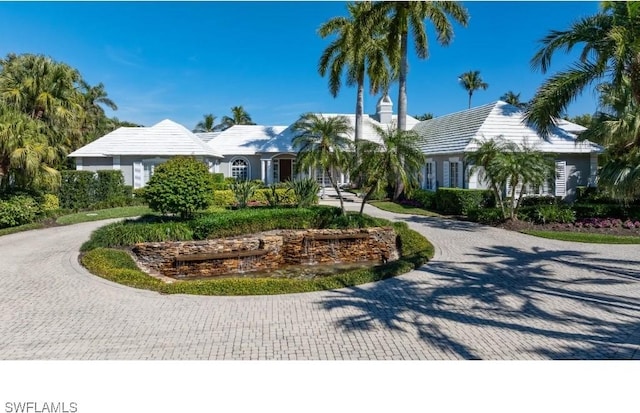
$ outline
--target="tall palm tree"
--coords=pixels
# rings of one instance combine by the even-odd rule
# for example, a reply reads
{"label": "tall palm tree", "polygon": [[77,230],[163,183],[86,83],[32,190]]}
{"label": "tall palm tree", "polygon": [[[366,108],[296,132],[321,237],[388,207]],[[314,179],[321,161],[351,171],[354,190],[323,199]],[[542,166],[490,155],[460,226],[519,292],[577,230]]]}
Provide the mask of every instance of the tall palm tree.
{"label": "tall palm tree", "polygon": [[372,3],[368,1],[347,4],[349,17],[335,17],[324,23],[318,30],[321,39],[331,35],[337,36],[324,51],[318,65],[318,70],[321,76],[329,75],[329,87],[331,95],[335,98],[340,90],[342,76],[346,71],[346,82],[348,86],[357,85],[357,92],[355,114],[355,142],[357,151],[357,143],[362,139],[364,103],[364,92],[365,76],[369,76],[369,93],[374,94],[387,89],[393,75],[390,63],[385,53],[388,48],[386,33],[388,22],[386,18],[377,23],[372,17]]}
{"label": "tall palm tree", "polygon": [[399,64],[399,71],[398,80],[399,84],[398,111],[398,129],[406,131],[407,101],[408,41],[410,32],[414,41],[415,51],[419,58],[424,59],[428,57],[428,44],[425,24],[425,20],[429,20],[433,25],[439,43],[444,46],[449,45],[453,38],[453,28],[449,19],[453,19],[463,26],[467,25],[469,18],[468,12],[460,3],[453,1],[391,1],[376,3],[376,21],[382,20],[382,15],[390,14],[388,54],[393,58],[397,56]]}
{"label": "tall palm tree", "polygon": [[213,132],[216,126],[215,124],[216,116],[210,113],[203,115],[203,120],[199,121],[193,130],[194,133],[200,133]]}
{"label": "tall palm tree", "polygon": [[235,106],[231,108],[231,117],[227,116],[223,116],[221,124],[223,129],[227,129],[232,126],[237,125],[255,125],[250,116],[242,106]]}
{"label": "tall palm tree", "polygon": [[486,90],[489,85],[483,81],[480,75],[480,71],[469,71],[464,73],[460,75],[458,79],[462,86],[468,93],[468,108],[472,107],[471,106],[471,101],[473,93],[477,90]]}
{"label": "tall palm tree", "polygon": [[[640,3],[631,1],[624,2],[604,1],[601,5],[601,10],[595,15],[579,19],[564,31],[553,30],[540,41],[542,45],[531,60],[531,67],[545,73],[549,70],[553,55],[560,50],[568,52],[578,45],[583,45],[579,58],[570,68],[553,75],[540,86],[530,103],[526,116],[527,121],[546,136],[557,118],[566,112],[567,106],[588,87],[610,83],[615,90],[625,86],[631,89],[630,97],[636,104],[640,104],[640,25]],[[624,85],[626,78],[629,84]]]}
{"label": "tall palm tree", "polygon": [[364,187],[368,188],[363,199],[360,211],[362,213],[365,201],[376,191],[387,185],[393,187],[393,201],[397,200],[401,194],[404,188],[414,184],[421,168],[425,161],[425,156],[418,147],[420,137],[413,131],[403,131],[390,126],[386,130],[374,124],[374,129],[380,139],[380,143],[366,140],[360,141],[362,160],[356,167],[356,172],[364,176]]}
{"label": "tall palm tree", "polygon": [[520,109],[526,109],[528,103],[520,101],[520,93],[516,93],[510,90],[504,94],[500,97],[500,101],[501,100],[516,107]]}
{"label": "tall palm tree", "polygon": [[347,170],[351,164],[352,142],[347,136],[353,132],[353,128],[351,127],[347,118],[343,116],[327,117],[311,113],[303,114],[293,127],[297,135],[292,141],[293,147],[298,152],[296,164],[298,168],[303,170],[310,168],[314,170],[319,167],[326,173],[339,198],[342,213],[345,213],[341,192],[335,174],[339,170]]}

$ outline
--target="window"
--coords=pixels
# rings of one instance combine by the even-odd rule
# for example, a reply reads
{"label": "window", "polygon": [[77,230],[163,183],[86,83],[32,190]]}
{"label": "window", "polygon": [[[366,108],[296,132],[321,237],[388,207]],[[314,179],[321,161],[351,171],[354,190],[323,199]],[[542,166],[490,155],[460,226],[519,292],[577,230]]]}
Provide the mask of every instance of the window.
{"label": "window", "polygon": [[248,179],[248,164],[245,160],[241,159],[237,159],[232,162],[231,171],[231,176],[239,181],[243,181]]}
{"label": "window", "polygon": [[425,174],[425,184],[424,188],[427,190],[431,190],[431,191],[435,190],[434,186],[435,182],[434,177],[434,163],[432,162],[428,162],[426,163]]}
{"label": "window", "polygon": [[459,166],[459,162],[450,162],[449,167],[449,173],[450,187],[459,187],[460,173]]}
{"label": "window", "polygon": [[280,182],[279,172],[280,172],[279,164],[279,160],[277,159],[275,159],[271,162],[273,162],[273,182],[276,183]]}

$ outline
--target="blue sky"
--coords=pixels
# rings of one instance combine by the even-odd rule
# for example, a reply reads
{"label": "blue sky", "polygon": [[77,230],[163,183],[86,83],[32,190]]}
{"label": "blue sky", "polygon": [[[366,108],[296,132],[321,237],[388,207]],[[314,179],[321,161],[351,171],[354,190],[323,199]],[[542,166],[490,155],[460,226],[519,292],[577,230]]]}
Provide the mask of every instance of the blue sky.
{"label": "blue sky", "polygon": [[[344,2],[43,2],[0,3],[0,56],[11,52],[44,54],[77,68],[89,83],[103,82],[109,95],[120,108],[109,115],[149,126],[168,117],[191,129],[207,113],[213,113],[220,120],[234,105],[243,105],[256,123],[268,125],[289,125],[303,112],[354,113],[355,89],[344,86],[336,99],[329,94],[326,79],[317,74],[317,61],[330,40],[317,37],[316,29],[331,17],[347,14]],[[467,28],[455,26],[455,39],[448,48],[437,45],[433,32],[429,30],[430,58],[423,61],[410,54],[408,85],[408,110],[410,114],[432,113],[442,115],[467,108],[467,95],[456,79],[462,72],[478,69],[490,88],[474,93],[472,106],[493,102],[509,89],[521,93],[521,100],[529,100],[546,77],[567,67],[575,56],[556,55],[549,74],[545,75],[530,70],[529,61],[538,46],[538,41],[552,29],[565,29],[577,18],[593,14],[599,9],[597,2],[463,2],[472,17]],[[569,115],[592,113],[597,107],[593,92],[587,92],[568,108]],[[373,114],[378,96],[365,96],[365,112]],[[393,101],[398,100],[395,86],[389,93]]]}

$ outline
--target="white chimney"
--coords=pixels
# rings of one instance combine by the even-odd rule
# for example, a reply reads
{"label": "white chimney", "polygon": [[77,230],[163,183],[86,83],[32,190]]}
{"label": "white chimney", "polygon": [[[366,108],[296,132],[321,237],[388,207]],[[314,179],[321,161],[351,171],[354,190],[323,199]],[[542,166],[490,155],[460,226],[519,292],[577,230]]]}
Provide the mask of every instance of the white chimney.
{"label": "white chimney", "polygon": [[393,104],[389,96],[385,95],[386,96],[381,97],[377,104],[376,109],[376,114],[379,122],[385,124],[391,124],[393,111],[392,110]]}

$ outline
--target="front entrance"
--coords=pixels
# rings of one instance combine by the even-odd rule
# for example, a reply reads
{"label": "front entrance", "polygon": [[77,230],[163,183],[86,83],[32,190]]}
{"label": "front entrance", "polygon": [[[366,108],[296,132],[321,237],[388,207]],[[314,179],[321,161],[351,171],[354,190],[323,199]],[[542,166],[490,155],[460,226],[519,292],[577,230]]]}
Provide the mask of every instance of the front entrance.
{"label": "front entrance", "polygon": [[292,177],[292,160],[290,159],[281,159],[279,160],[280,168],[280,182],[290,181]]}

